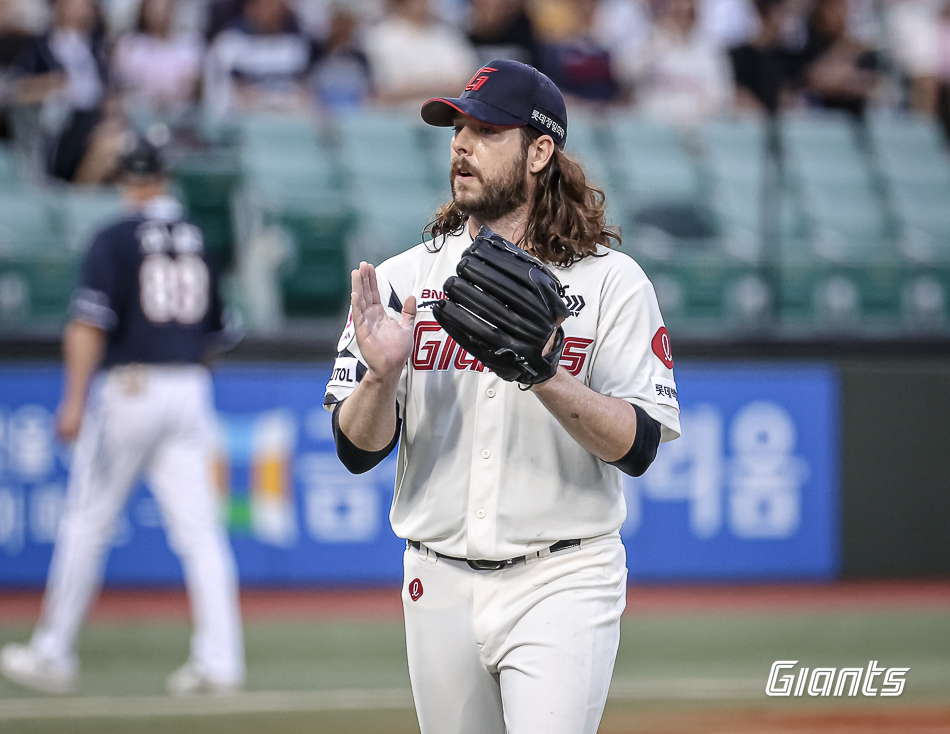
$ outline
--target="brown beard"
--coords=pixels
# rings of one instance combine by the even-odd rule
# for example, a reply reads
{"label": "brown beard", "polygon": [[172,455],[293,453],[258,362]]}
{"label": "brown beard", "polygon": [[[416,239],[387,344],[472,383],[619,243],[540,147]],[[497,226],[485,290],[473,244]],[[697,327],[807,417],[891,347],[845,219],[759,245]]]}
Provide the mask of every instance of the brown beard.
{"label": "brown beard", "polygon": [[501,172],[497,178],[485,179],[479,172],[471,171],[483,185],[482,194],[475,199],[463,202],[458,199],[454,184],[454,179],[457,168],[454,164],[450,171],[450,184],[454,202],[459,211],[466,216],[472,217],[481,222],[493,221],[505,216],[527,202],[528,193],[525,177],[526,151],[522,150],[521,155],[511,161]]}

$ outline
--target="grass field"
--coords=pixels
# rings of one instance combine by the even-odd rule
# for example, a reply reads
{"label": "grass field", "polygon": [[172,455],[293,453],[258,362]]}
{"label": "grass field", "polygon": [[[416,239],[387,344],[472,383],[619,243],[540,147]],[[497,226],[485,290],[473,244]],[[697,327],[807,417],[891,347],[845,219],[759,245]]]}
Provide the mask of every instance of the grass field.
{"label": "grass field", "polygon": [[[623,624],[621,648],[601,733],[716,733],[889,732],[915,734],[950,733],[950,584],[848,587],[772,587],[756,589],[633,589]],[[51,733],[174,732],[184,734],[316,732],[409,734],[418,731],[411,703],[397,591],[335,595],[329,604],[326,595],[257,592],[245,596],[248,691],[237,697],[176,700],[163,695],[163,677],[185,659],[189,632],[184,599],[179,592],[162,595],[109,594],[98,607],[81,640],[82,675],[79,692],[67,697],[41,697],[0,680],[0,732]],[[805,666],[866,667],[871,659],[889,667],[909,667],[904,694],[897,698],[837,697],[772,698],[763,693],[770,666],[777,659],[798,660]],[[38,600],[37,595],[0,595],[0,642],[27,639]]]}

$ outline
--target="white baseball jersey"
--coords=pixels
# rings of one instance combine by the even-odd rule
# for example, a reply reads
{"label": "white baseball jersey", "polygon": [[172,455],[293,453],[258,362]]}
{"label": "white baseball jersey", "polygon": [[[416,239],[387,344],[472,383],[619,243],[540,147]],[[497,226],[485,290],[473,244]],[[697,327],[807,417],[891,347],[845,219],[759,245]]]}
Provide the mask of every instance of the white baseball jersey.
{"label": "white baseball jersey", "polygon": [[[398,409],[402,422],[391,523],[397,536],[421,542],[440,554],[477,559],[505,559],[539,551],[561,539],[590,538],[617,532],[627,513],[621,490],[621,472],[581,447],[533,394],[495,376],[449,338],[432,316],[432,306],[443,296],[442,287],[473,238],[467,231],[448,238],[436,253],[423,243],[382,263],[376,270],[381,297],[396,320],[407,297],[415,295],[417,306],[412,354],[402,373],[397,394]],[[562,325],[566,336],[561,365],[596,392],[636,404],[661,424],[663,442],[680,436],[679,414],[669,341],[652,286],[641,268],[626,254],[600,247],[596,256],[554,270],[564,286],[571,315]],[[324,400],[328,409],[352,393],[365,371],[350,319],[341,338],[339,352]]]}

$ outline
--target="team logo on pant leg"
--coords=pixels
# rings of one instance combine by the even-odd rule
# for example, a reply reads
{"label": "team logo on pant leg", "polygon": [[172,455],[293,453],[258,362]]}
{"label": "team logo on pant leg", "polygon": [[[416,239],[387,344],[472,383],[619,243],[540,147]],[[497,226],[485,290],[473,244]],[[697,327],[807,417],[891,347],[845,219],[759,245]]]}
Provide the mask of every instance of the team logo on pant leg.
{"label": "team logo on pant leg", "polygon": [[420,579],[416,578],[410,582],[408,589],[411,598],[415,603],[423,594],[423,587]]}

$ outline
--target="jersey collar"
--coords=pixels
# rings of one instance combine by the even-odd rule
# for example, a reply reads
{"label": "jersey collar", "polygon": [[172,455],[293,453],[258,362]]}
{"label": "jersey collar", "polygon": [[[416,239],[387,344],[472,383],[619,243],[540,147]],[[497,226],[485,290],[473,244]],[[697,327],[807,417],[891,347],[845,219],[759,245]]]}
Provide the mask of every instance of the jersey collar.
{"label": "jersey collar", "polygon": [[150,200],[143,205],[141,210],[144,216],[150,220],[158,220],[168,222],[173,222],[181,220],[184,214],[183,207],[174,197],[163,195],[154,198]]}

